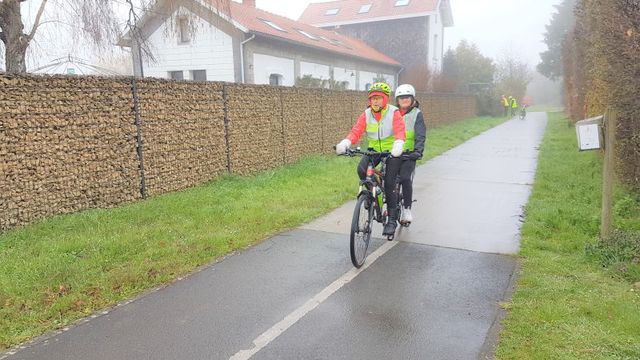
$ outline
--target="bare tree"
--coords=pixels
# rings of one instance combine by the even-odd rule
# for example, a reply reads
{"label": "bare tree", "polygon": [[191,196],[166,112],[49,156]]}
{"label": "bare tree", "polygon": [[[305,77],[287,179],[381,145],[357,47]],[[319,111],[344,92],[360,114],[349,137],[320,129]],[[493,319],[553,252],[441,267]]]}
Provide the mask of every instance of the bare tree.
{"label": "bare tree", "polygon": [[529,84],[533,79],[532,72],[529,65],[509,53],[499,60],[497,64],[496,79],[496,88],[497,94],[509,94],[514,96],[519,99],[522,99],[526,93],[527,88]]}
{"label": "bare tree", "polygon": [[[21,73],[26,72],[26,53],[40,27],[48,22],[55,22],[59,20],[44,21],[44,14],[51,6],[54,1],[42,0],[31,28],[26,31],[21,10],[21,4],[30,0],[3,0],[0,4],[0,36],[5,48],[6,72],[11,73]],[[81,34],[91,40],[97,47],[109,46],[117,35],[118,31],[111,0],[68,0],[54,5],[59,9],[71,15],[74,26],[81,30]]]}
{"label": "bare tree", "polygon": [[[163,8],[163,16],[172,19],[175,25],[177,21],[173,10],[185,3],[198,3],[202,6],[215,8],[216,12],[220,12],[230,15],[230,0],[214,0],[196,1],[174,0],[137,0],[135,7],[132,1],[100,0],[0,0],[0,39],[4,47],[5,68],[8,73],[26,73],[26,62],[27,50],[32,43],[41,26],[50,23],[54,25],[70,27],[74,29],[74,37],[80,37],[91,42],[99,51],[109,48],[115,44],[117,37],[121,35],[114,9],[115,4],[129,4],[132,10],[135,10],[135,16],[130,16],[129,30],[134,29],[139,15],[148,11],[153,12]],[[20,4],[30,2],[36,4],[41,1],[30,29],[26,29]],[[61,14],[66,18],[46,17],[47,13],[56,13]],[[130,31],[132,35],[142,37],[139,31]],[[188,30],[194,34],[197,29],[192,25]],[[143,44],[145,39],[140,38],[138,43]],[[178,26],[173,26],[173,30],[177,32]],[[193,20],[188,24],[196,24]],[[184,18],[184,14],[179,17]]]}

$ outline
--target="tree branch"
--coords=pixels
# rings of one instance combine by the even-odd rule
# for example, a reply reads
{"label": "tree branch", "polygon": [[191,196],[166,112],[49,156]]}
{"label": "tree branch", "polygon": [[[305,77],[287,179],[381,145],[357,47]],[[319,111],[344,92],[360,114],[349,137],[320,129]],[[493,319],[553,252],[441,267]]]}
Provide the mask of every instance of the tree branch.
{"label": "tree branch", "polygon": [[42,2],[37,14],[33,27],[31,31],[28,36],[28,41],[31,41],[35,35],[37,28],[39,27],[41,18],[44,11],[45,6],[47,2],[47,0],[42,0]]}
{"label": "tree branch", "polygon": [[3,2],[0,2],[0,23],[2,22],[1,19],[4,18],[6,10],[7,4]]}

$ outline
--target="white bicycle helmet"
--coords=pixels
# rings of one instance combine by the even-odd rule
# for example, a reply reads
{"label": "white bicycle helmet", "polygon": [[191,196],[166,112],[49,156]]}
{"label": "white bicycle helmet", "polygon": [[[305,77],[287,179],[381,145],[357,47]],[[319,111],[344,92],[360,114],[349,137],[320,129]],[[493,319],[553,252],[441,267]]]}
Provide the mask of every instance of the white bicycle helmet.
{"label": "white bicycle helmet", "polygon": [[396,99],[401,96],[407,96],[409,95],[414,97],[415,99],[416,93],[415,89],[412,85],[408,84],[402,84],[396,89],[395,94]]}

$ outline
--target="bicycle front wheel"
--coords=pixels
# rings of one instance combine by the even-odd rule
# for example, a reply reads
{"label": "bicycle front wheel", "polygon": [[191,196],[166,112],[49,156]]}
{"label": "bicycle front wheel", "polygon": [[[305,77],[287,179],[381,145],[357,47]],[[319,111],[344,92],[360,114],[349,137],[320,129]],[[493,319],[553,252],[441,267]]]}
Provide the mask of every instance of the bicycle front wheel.
{"label": "bicycle front wheel", "polygon": [[367,194],[362,194],[358,197],[354,211],[350,235],[350,253],[352,262],[355,267],[359,268],[363,265],[366,258],[371,235],[374,205],[369,195]]}

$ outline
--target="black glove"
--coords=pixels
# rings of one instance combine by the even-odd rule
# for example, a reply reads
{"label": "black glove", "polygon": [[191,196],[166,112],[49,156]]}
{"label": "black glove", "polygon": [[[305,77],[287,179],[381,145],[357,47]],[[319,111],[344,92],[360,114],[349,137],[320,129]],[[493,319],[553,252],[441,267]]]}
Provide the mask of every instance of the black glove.
{"label": "black glove", "polygon": [[407,152],[409,153],[404,153],[402,157],[403,159],[416,161],[422,157],[422,154],[419,152]]}

